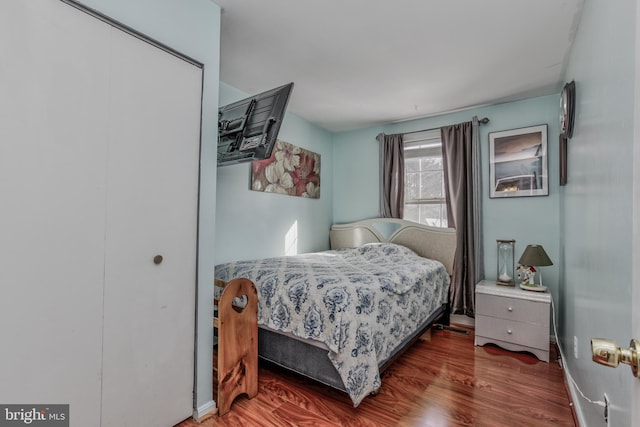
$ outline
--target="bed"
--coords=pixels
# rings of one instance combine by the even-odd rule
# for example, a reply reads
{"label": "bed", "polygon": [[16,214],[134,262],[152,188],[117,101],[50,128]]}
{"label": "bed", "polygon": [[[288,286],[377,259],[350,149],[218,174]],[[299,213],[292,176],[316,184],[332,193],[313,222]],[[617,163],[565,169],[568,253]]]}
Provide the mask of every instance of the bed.
{"label": "bed", "polygon": [[331,251],[220,264],[215,269],[216,280],[228,281],[242,276],[255,284],[258,294],[258,353],[261,358],[348,393],[355,407],[368,395],[377,391],[381,385],[380,374],[427,329],[436,322],[448,325],[450,278],[455,249],[455,230],[429,227],[398,219],[370,219],[352,223],[332,225],[330,232]]}

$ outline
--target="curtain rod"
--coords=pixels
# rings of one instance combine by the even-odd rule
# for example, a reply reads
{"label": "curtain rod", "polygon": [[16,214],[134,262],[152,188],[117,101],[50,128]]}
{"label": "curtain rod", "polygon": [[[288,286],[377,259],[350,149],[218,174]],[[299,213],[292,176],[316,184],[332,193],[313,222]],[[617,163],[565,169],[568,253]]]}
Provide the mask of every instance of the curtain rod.
{"label": "curtain rod", "polygon": [[[442,126],[433,128],[429,129],[426,129],[408,132],[399,132],[399,134],[405,135],[410,134],[424,132],[426,132],[441,129]],[[486,124],[490,121],[489,118],[485,117],[483,118],[478,120],[479,124]]]}

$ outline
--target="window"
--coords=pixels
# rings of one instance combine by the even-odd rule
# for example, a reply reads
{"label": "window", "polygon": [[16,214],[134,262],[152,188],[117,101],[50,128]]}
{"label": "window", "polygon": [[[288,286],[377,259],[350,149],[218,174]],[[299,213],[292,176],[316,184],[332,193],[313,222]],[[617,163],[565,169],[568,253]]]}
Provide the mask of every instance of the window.
{"label": "window", "polygon": [[405,168],[404,219],[431,226],[442,227],[447,227],[446,196],[444,186],[444,177],[440,130],[436,130],[407,134],[403,136],[404,144]]}

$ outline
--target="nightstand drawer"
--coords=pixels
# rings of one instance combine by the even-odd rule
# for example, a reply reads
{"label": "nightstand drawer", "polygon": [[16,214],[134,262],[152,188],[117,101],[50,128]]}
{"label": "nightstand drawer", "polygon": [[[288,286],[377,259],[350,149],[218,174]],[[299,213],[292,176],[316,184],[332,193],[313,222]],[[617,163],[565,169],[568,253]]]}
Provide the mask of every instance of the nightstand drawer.
{"label": "nightstand drawer", "polygon": [[538,325],[511,320],[482,315],[476,315],[476,335],[495,340],[510,342],[516,344],[547,350],[549,345],[549,333],[548,326]]}
{"label": "nightstand drawer", "polygon": [[549,324],[549,304],[516,298],[512,298],[485,294],[476,294],[476,314],[511,320],[545,326],[548,330]]}

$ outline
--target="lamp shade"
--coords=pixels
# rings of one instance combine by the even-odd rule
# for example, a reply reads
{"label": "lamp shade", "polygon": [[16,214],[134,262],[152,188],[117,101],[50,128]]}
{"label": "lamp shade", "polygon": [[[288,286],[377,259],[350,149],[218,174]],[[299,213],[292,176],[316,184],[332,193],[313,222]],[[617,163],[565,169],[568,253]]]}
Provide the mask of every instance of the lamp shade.
{"label": "lamp shade", "polygon": [[544,249],[541,245],[528,245],[519,260],[520,265],[533,266],[548,266],[553,264]]}

